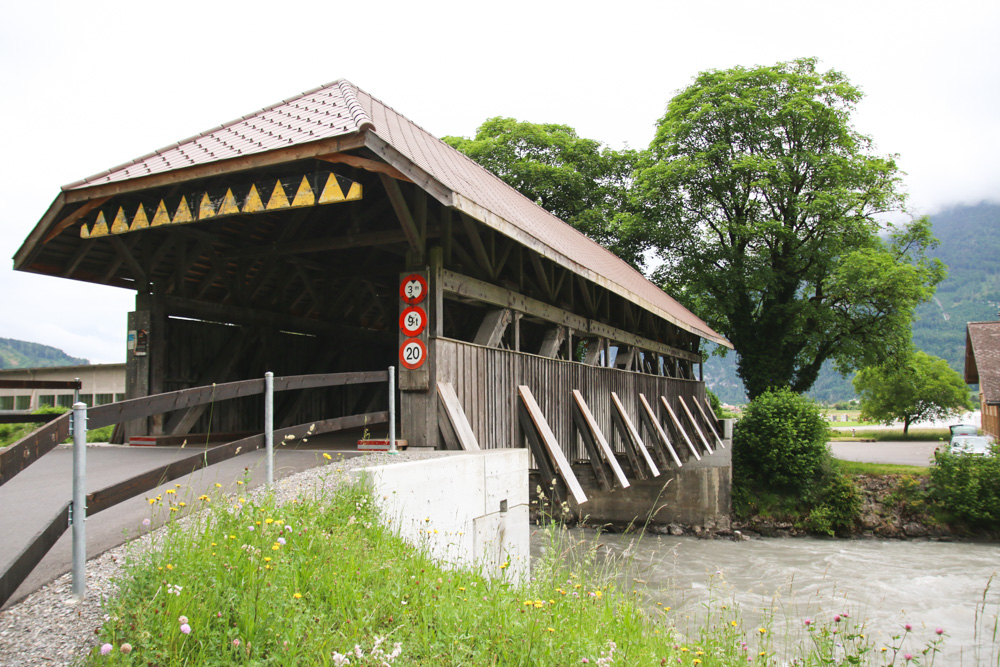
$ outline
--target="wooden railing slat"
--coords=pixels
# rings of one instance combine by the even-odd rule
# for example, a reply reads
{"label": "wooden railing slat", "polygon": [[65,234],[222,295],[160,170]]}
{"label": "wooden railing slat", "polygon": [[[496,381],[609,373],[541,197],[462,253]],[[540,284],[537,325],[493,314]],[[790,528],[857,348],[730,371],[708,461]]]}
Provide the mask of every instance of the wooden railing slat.
{"label": "wooden railing slat", "polygon": [[0,487],[7,482],[69,436],[70,413],[66,413],[29,434],[20,440],[0,450]]}
{"label": "wooden railing slat", "polygon": [[0,577],[0,608],[4,605],[47,553],[69,527],[69,502],[67,502],[46,526],[38,532],[28,545],[24,548],[11,565]]}

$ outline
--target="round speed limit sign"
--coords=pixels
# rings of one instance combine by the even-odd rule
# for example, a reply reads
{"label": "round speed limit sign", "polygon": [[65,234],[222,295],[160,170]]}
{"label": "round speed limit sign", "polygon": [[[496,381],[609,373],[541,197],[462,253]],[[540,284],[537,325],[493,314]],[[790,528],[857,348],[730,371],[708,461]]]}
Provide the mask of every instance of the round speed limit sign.
{"label": "round speed limit sign", "polygon": [[412,338],[405,341],[400,349],[400,360],[404,367],[411,370],[415,370],[422,366],[426,358],[427,352],[425,345],[420,339]]}
{"label": "round speed limit sign", "polygon": [[414,337],[419,335],[425,328],[427,321],[427,316],[425,311],[419,306],[412,306],[405,309],[400,316],[400,328],[403,334],[408,337]]}
{"label": "round speed limit sign", "polygon": [[427,282],[425,278],[418,274],[411,274],[402,280],[400,286],[400,296],[403,301],[408,304],[418,304],[424,299],[428,290]]}

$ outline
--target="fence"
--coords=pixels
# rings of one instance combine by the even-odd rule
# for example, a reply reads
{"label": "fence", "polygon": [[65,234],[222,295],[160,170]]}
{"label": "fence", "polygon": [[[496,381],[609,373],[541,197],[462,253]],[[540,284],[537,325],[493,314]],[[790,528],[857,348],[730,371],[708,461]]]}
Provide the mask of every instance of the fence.
{"label": "fence", "polygon": [[[74,499],[64,504],[49,523],[41,529],[0,577],[0,607],[6,602],[71,524],[74,528],[74,596],[83,597],[84,521],[87,514],[94,514],[194,471],[261,448],[267,448],[269,456],[274,437],[318,435],[388,421],[390,425],[390,447],[394,450],[394,368],[387,371],[360,372],[291,376],[248,380],[188,389],[129,400],[88,409],[84,406],[74,413],[65,413],[0,452],[0,487],[70,436],[72,421],[83,427],[74,430]],[[82,496],[82,478],[77,489],[78,475],[82,475],[87,428],[98,428],[217,401],[265,394],[265,425],[262,433],[209,449]],[[389,383],[390,410],[315,421],[274,431],[268,419],[271,392],[382,382]],[[273,466],[268,459],[266,475],[270,484]]]}

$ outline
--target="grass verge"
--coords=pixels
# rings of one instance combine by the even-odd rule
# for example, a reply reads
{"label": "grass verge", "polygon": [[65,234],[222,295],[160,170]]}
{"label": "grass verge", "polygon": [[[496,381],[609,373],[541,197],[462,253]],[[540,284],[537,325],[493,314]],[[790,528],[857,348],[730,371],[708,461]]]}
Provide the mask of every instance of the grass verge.
{"label": "grass verge", "polygon": [[866,441],[870,440],[881,441],[943,441],[947,442],[950,438],[950,431],[946,429],[911,429],[905,436],[902,429],[858,429],[854,431],[853,435],[848,431],[831,430],[831,441]]}
{"label": "grass verge", "polygon": [[[256,501],[199,498],[200,503],[214,506],[183,523],[170,522],[146,552],[129,551],[119,596],[106,602],[108,619],[97,634],[87,665],[556,665],[584,664],[777,665],[780,642],[767,627],[745,627],[736,607],[709,601],[703,624],[682,633],[674,627],[669,606],[646,612],[643,597],[614,583],[628,561],[599,567],[594,550],[579,551],[564,528],[549,526],[544,558],[534,564],[530,582],[510,582],[503,566],[496,572],[445,569],[426,555],[426,549],[403,542],[380,515],[368,493],[360,486],[342,485],[328,495],[276,507],[271,497]],[[806,642],[794,649],[796,665],[820,665],[849,656],[851,664],[895,664],[902,643],[877,648],[866,636],[863,624],[839,617],[802,624]],[[151,501],[151,511],[169,511],[179,503],[172,494]],[[931,661],[942,639],[938,637],[926,646]]]}
{"label": "grass verge", "polygon": [[921,477],[929,475],[930,467],[872,463],[849,461],[834,458],[832,460],[835,470],[841,474],[848,475],[907,475]]}

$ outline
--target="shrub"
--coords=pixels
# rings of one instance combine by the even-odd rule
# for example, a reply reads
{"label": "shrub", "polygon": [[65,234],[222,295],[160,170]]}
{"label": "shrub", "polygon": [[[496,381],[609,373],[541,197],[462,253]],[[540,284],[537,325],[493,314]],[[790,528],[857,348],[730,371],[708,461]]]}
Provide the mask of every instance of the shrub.
{"label": "shrub", "polygon": [[787,389],[768,391],[748,404],[741,419],[735,426],[733,442],[733,474],[735,486],[759,486],[793,494],[802,494],[815,489],[829,471],[830,457],[827,446],[830,431],[819,407],[815,402]]}
{"label": "shrub", "polygon": [[820,504],[812,509],[805,523],[811,531],[833,536],[837,533],[849,533],[856,523],[860,515],[862,503],[861,495],[857,487],[851,479],[845,475],[832,475],[822,491]]}
{"label": "shrub", "polygon": [[1000,445],[993,444],[991,456],[978,456],[952,453],[944,449],[938,451],[935,455],[935,464],[931,470],[930,496],[944,512],[972,527],[1000,529]]}

